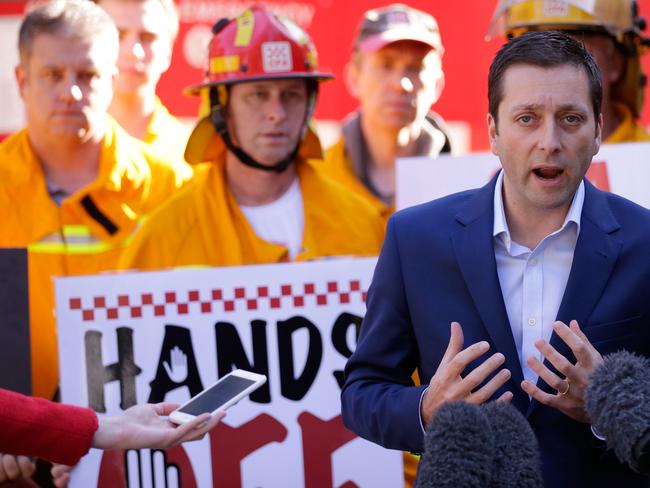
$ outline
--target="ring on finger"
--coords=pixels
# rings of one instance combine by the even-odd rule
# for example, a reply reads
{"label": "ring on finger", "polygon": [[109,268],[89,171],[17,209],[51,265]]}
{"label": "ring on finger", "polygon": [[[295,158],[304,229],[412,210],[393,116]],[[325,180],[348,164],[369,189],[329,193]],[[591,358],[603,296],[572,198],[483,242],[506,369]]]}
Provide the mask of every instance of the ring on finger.
{"label": "ring on finger", "polygon": [[570,388],[570,384],[568,378],[563,382],[566,384],[566,388],[563,390],[557,389],[559,395],[564,396],[569,392]]}

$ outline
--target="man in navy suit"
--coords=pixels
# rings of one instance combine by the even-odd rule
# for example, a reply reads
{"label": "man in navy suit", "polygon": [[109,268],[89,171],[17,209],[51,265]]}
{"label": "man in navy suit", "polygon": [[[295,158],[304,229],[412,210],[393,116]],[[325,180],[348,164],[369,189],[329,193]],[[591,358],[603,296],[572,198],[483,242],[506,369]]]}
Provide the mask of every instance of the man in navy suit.
{"label": "man in navy suit", "polygon": [[[458,399],[480,404],[489,400],[511,401],[528,419],[539,440],[546,487],[647,486],[647,481],[618,462],[591,428],[584,406],[584,392],[594,368],[602,362],[602,355],[622,348],[650,355],[650,212],[622,198],[599,191],[583,178],[593,157],[599,150],[602,129],[600,72],[583,45],[558,32],[532,32],[507,42],[493,59],[488,80],[489,113],[487,119],[492,152],[498,156],[504,169],[484,188],[460,193],[399,212],[388,223],[387,234],[367,298],[368,309],[355,350],[347,365],[342,405],[344,423],[359,435],[389,448],[422,451],[424,427],[442,404]],[[411,374],[416,367],[424,386],[413,386]]]}

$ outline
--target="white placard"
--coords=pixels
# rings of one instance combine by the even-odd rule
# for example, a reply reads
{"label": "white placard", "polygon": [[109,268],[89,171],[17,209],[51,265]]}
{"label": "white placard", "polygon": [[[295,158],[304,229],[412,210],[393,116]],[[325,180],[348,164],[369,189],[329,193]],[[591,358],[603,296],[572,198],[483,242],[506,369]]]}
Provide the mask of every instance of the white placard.
{"label": "white placard", "polygon": [[[396,208],[401,209],[461,191],[480,187],[486,184],[501,167],[498,158],[490,153],[477,153],[458,157],[450,156],[442,156],[436,159],[424,157],[398,159],[396,166]],[[617,194],[650,209],[650,143],[626,143],[624,144],[604,144],[594,158],[586,177],[599,188]]]}
{"label": "white placard", "polygon": [[[387,450],[359,438],[344,428],[340,419],[340,384],[344,363],[356,344],[355,333],[365,310],[365,298],[376,260],[372,258],[331,260],[316,262],[64,278],[56,280],[57,308],[62,400],[115,415],[134,402],[186,401],[192,391],[209,385],[236,367],[267,373],[267,385],[229,410],[223,422],[206,439],[171,450],[104,453],[93,450],[75,470],[71,487],[181,486],[310,487],[340,486],[350,480],[358,486],[393,487],[403,484],[402,458],[400,452]],[[187,360],[171,362],[173,347],[181,348]],[[125,485],[123,471],[132,482]],[[165,484],[151,480],[166,477]]]}
{"label": "white placard", "polygon": [[22,100],[20,96],[13,69],[18,65],[19,61],[17,46],[19,28],[22,21],[22,16],[16,15],[0,15],[0,46],[4,46],[0,51],[0,107],[2,107],[2,117],[0,117],[0,134],[9,134],[17,131],[23,127],[25,118]]}

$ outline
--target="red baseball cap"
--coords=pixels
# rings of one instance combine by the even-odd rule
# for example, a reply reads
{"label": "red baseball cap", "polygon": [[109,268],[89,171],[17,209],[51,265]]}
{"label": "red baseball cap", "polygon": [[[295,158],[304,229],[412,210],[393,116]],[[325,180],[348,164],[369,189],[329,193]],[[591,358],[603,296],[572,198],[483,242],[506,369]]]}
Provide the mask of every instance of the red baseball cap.
{"label": "red baseball cap", "polygon": [[389,44],[400,41],[410,41],[419,42],[427,45],[442,55],[444,51],[437,22],[434,17],[427,13],[403,4],[392,4],[388,6],[370,10],[365,13],[358,29],[354,44],[354,50],[365,53],[377,51]]}

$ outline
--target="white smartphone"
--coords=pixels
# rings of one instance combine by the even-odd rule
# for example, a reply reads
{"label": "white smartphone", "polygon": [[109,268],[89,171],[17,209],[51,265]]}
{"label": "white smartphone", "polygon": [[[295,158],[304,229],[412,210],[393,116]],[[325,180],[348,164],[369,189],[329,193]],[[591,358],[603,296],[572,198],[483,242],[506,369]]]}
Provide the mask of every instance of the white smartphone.
{"label": "white smartphone", "polygon": [[217,411],[224,410],[233,405],[263,385],[267,379],[265,375],[258,374],[243,370],[237,369],[223,377],[211,386],[207,388],[174,411],[169,416],[169,420],[178,424],[182,424],[192,420],[197,416],[207,412],[214,413]]}

